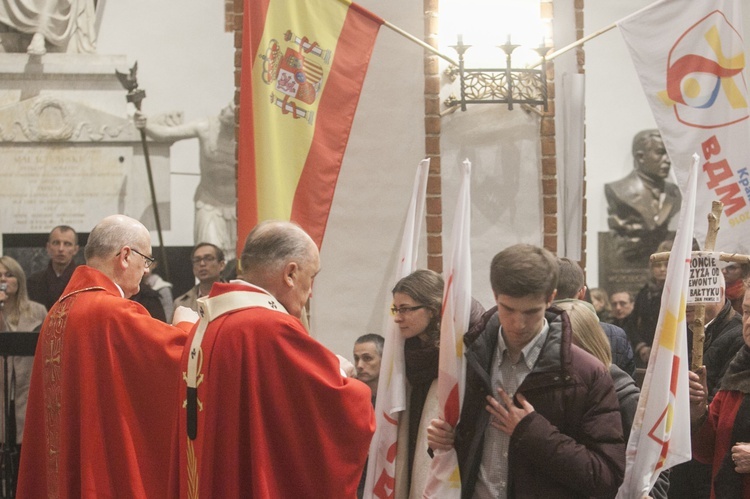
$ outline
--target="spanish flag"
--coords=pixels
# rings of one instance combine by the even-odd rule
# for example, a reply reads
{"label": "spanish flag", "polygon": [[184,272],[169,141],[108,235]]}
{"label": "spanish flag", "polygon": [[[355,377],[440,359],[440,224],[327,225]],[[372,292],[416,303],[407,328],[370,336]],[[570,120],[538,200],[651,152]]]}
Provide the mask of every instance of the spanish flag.
{"label": "spanish flag", "polygon": [[239,119],[238,212],[238,232],[242,239],[260,221],[270,219],[291,220],[300,224],[320,247],[323,237],[338,176],[363,82],[376,37],[383,20],[348,0],[245,0],[242,48],[242,65]]}

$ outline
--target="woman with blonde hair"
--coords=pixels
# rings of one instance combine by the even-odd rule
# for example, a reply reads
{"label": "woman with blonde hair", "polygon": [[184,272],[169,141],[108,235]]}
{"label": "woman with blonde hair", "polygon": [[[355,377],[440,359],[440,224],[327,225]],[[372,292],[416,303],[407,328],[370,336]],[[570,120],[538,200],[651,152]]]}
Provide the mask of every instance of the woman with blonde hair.
{"label": "woman with blonde hair", "polygon": [[[633,378],[612,362],[610,344],[600,324],[597,316],[585,302],[577,301],[557,302],[555,306],[566,311],[570,320],[572,328],[573,343],[591,354],[601,361],[608,369],[613,380],[620,408],[624,438],[627,443],[638,404],[640,391]],[[668,472],[660,474],[650,493],[650,497],[657,499],[667,499],[667,493],[669,486]]]}
{"label": "woman with blonde hair", "polygon": [[612,366],[612,356],[609,342],[601,326],[597,316],[584,302],[578,301],[572,301],[568,302],[559,302],[554,305],[568,312],[571,323],[573,335],[573,343],[582,348],[593,355],[598,359],[607,367]]}
{"label": "woman with blonde hair", "polygon": [[[31,332],[43,322],[46,315],[46,308],[42,304],[29,300],[27,290],[25,273],[19,263],[14,259],[8,256],[0,256],[0,332]],[[33,357],[7,357],[7,367],[4,358],[0,358],[0,387],[5,385],[5,372],[13,385],[12,389],[14,394],[15,414],[15,444],[21,444],[23,434],[30,379],[33,362]],[[0,406],[3,414],[8,414],[9,408],[5,407],[5,397],[1,397]],[[13,438],[12,432],[2,431],[0,435],[0,442],[6,443],[6,434]],[[17,461],[13,469],[18,470]]]}

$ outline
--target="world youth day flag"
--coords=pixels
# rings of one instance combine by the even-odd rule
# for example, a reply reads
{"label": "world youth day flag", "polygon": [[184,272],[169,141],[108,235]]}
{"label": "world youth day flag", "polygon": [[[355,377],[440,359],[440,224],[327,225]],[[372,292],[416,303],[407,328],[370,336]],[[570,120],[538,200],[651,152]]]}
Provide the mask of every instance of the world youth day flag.
{"label": "world youth day flag", "polygon": [[239,117],[240,137],[238,148],[238,234],[246,234],[260,221],[269,219],[292,220],[300,224],[320,248],[338,176],[363,82],[378,31],[383,20],[347,0],[244,0],[240,108]]}
{"label": "world youth day flag", "polygon": [[[701,160],[695,209],[700,219],[710,212],[712,201],[719,200],[725,205],[715,250],[747,253],[750,249],[750,122],[745,64],[746,58],[742,40],[742,19],[739,0],[662,0],[622,20],[618,25],[632,56],[633,61],[674,168],[680,188],[685,193],[688,177],[687,166],[693,153],[700,152]],[[706,227],[701,223],[694,234],[698,241],[705,241]]]}
{"label": "world youth day flag", "polygon": [[626,469],[623,483],[617,494],[617,499],[640,499],[647,496],[661,471],[691,459],[691,452],[687,341],[685,312],[695,215],[698,158],[695,154],[692,166],[689,170],[688,187],[668,265],[655,336],[626,452]]}
{"label": "world youth day flag", "polygon": [[[400,414],[406,407],[406,385],[404,351],[404,339],[392,318],[388,317],[384,335],[385,342],[381,359],[381,368],[375,410],[376,428],[369,450],[364,498],[393,498],[396,485],[396,457],[398,445],[398,429]],[[415,177],[412,194],[405,221],[398,263],[394,278],[394,283],[416,270],[420,235],[425,209],[426,192],[430,160],[426,159],[420,162]],[[392,300],[389,294],[388,303]]]}
{"label": "world youth day flag", "polygon": [[[463,399],[465,379],[465,365],[463,361],[463,337],[469,326],[471,311],[471,269],[470,236],[471,202],[470,184],[471,164],[467,158],[461,166],[462,180],[454,216],[450,257],[444,266],[446,276],[441,318],[438,384],[439,417],[456,428]],[[433,499],[461,499],[461,481],[457,455],[455,449],[449,450],[435,450],[431,463],[430,472],[423,497]]]}

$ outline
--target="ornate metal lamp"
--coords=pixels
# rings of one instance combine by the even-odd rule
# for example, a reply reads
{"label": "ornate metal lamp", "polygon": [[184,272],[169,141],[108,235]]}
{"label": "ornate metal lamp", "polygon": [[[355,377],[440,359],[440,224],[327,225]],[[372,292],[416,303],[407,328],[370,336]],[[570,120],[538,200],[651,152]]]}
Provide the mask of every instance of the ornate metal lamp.
{"label": "ornate metal lamp", "polygon": [[543,44],[534,50],[538,53],[541,59],[541,63],[531,68],[513,68],[511,60],[513,51],[520,45],[511,44],[510,35],[505,44],[498,46],[506,54],[506,66],[502,68],[465,68],[464,54],[472,46],[463,44],[462,36],[458,35],[457,45],[451,46],[458,54],[458,67],[452,66],[446,70],[446,74],[454,80],[457,75],[460,80],[460,100],[454,96],[449,97],[444,103],[449,107],[461,106],[461,110],[465,112],[467,104],[491,104],[495,103],[508,104],[508,109],[512,110],[514,104],[524,104],[534,106],[542,105],[546,113],[548,108],[547,97],[546,62],[546,54],[550,49]]}

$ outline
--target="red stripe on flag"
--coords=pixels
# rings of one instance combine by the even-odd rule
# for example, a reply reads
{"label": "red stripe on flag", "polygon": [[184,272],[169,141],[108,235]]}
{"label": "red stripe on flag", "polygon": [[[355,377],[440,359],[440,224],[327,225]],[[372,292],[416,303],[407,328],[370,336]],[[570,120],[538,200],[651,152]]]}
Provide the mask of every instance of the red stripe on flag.
{"label": "red stripe on flag", "polygon": [[239,118],[238,162],[237,175],[237,198],[238,228],[237,255],[241,254],[245,238],[258,221],[256,197],[256,180],[255,171],[253,167],[255,154],[253,111],[253,102],[252,69],[265,26],[267,13],[270,0],[244,0],[244,7],[242,43],[242,66],[246,70],[241,72],[241,84]]}
{"label": "red stripe on flag", "polygon": [[680,359],[679,355],[673,355],[673,359],[671,376],[670,385],[670,393],[676,397],[677,393],[677,386],[679,379],[679,375]]}
{"label": "red stripe on flag", "polygon": [[459,400],[459,387],[456,383],[451,390],[445,405],[444,411],[445,413],[445,421],[449,423],[451,426],[455,427],[458,422],[460,413]]}
{"label": "red stripe on flag", "polygon": [[334,60],[319,104],[312,143],[296,190],[290,218],[303,227],[320,248],[322,243],[336,184],[351,128],[354,115],[376,37],[382,20],[353,4],[348,11],[334,54]]}

